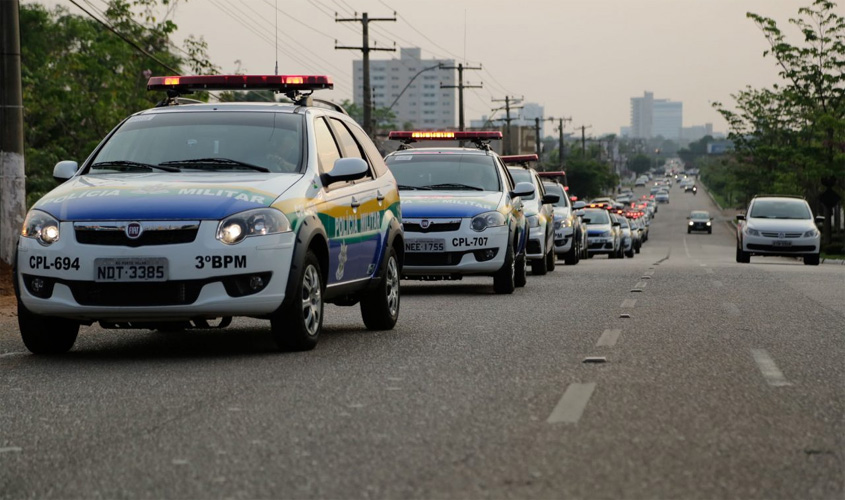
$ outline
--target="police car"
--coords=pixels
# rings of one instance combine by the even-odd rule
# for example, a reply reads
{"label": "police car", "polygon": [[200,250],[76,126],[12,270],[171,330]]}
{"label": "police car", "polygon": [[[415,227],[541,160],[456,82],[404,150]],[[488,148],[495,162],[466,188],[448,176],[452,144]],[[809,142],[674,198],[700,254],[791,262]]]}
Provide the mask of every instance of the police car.
{"label": "police car", "polygon": [[555,247],[554,212],[553,204],[559,201],[560,196],[556,194],[547,194],[543,185],[536,171],[528,166],[530,162],[537,162],[539,157],[535,154],[527,155],[509,155],[501,157],[516,182],[528,182],[534,186],[534,194],[523,198],[524,212],[529,228],[529,237],[526,254],[531,266],[532,274],[539,275],[544,275],[554,270],[556,257]]}
{"label": "police car", "polygon": [[[544,180],[543,185],[547,194],[554,194],[559,196],[559,200],[554,205],[554,245],[557,256],[564,259],[565,265],[574,265],[578,263],[583,252],[582,243],[586,245],[585,241],[586,236],[579,217],[574,212],[570,199],[567,195],[565,188],[557,181]],[[541,179],[545,177],[540,175]]]}
{"label": "police car", "polygon": [[[395,131],[389,134],[389,139],[404,142],[399,150],[386,156],[385,161],[399,184],[405,236],[405,260],[402,276],[413,279],[458,279],[470,275],[493,276],[495,293],[508,294],[526,283],[525,258],[527,231],[522,198],[534,194],[534,186],[529,183],[515,183],[500,157],[489,148],[489,140],[501,138],[501,132]],[[411,149],[410,144],[419,141],[457,141],[473,141],[475,148],[436,147]]]}
{"label": "police car", "polygon": [[582,210],[582,218],[588,226],[587,236],[588,240],[588,259],[597,254],[607,254],[610,259],[622,258],[624,256],[622,244],[621,224],[612,217],[609,211],[611,207],[606,203],[591,203]]}
{"label": "police car", "polygon": [[[235,315],[269,319],[271,333],[281,350],[305,350],[314,348],[321,332],[324,304],[360,305],[364,322],[369,329],[392,329],[399,314],[399,284],[404,247],[396,183],[367,134],[344,111],[316,106],[309,93],[333,86],[326,76],[273,75],[151,77],[147,88],[168,93],[158,107],[134,114],[116,126],[81,165],[71,160],[57,163],[53,176],[65,182],[39,200],[27,214],[18,243],[15,274],[20,330],[25,344],[33,353],[59,353],[71,349],[81,326],[98,322],[105,328],[150,328],[166,330],[207,326],[218,317],[225,327]],[[294,103],[201,103],[179,97],[194,90],[270,89],[287,95]]]}

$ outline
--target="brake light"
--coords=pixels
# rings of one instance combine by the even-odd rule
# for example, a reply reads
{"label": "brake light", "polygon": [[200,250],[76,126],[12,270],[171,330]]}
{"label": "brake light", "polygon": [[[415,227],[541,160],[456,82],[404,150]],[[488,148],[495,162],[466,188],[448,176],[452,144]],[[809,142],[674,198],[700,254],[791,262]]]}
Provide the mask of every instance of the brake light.
{"label": "brake light", "polygon": [[[578,201],[578,197],[576,196],[570,196],[570,201],[574,202],[577,201]],[[566,187],[567,192],[568,191],[568,187]]]}
{"label": "brake light", "polygon": [[151,77],[148,82],[147,90],[166,90],[170,89],[186,91],[199,90],[249,90],[262,89],[282,91],[301,90],[333,89],[333,81],[329,76],[321,75],[195,75],[193,76],[173,76]]}

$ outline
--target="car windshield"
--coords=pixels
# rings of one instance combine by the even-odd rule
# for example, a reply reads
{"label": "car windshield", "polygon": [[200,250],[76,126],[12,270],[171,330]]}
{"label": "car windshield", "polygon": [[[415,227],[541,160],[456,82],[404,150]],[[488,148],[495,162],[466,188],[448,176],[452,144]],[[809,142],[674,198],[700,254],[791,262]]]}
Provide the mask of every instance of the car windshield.
{"label": "car windshield", "polygon": [[465,190],[477,191],[501,191],[501,185],[494,158],[488,155],[474,154],[403,153],[387,156],[386,163],[398,182],[400,190],[427,189]]}
{"label": "car windshield", "polygon": [[[533,177],[530,171],[522,168],[509,168],[510,173],[513,178],[515,183],[525,182],[533,184]],[[531,200],[535,198],[536,194],[532,193],[531,195],[522,197],[522,200]]]}
{"label": "car windshield", "polygon": [[811,213],[803,200],[767,199],[758,199],[753,202],[751,209],[750,217],[755,218],[790,219],[811,219]]}
{"label": "car windshield", "polygon": [[569,199],[567,195],[561,187],[560,184],[554,183],[544,183],[544,187],[547,194],[554,194],[559,196],[559,201],[554,204],[555,207],[564,208],[570,208],[570,203]]}
{"label": "car windshield", "polygon": [[141,169],[186,172],[211,170],[277,172],[299,172],[302,164],[304,118],[298,115],[267,112],[203,112],[189,111],[155,113],[134,116],[125,121],[92,160],[89,173],[94,174],[126,172],[136,172]]}
{"label": "car windshield", "polygon": [[585,214],[582,218],[586,224],[591,225],[606,225],[611,223],[608,212],[604,210],[586,210]]}
{"label": "car windshield", "polygon": [[690,218],[694,220],[709,220],[710,217],[708,212],[704,211],[695,211],[691,212]]}

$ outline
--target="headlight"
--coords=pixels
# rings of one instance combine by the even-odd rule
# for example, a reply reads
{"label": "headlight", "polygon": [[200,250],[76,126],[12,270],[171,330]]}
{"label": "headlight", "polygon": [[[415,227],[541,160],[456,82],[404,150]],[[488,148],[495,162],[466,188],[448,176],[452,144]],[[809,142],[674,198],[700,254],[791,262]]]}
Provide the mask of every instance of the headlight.
{"label": "headlight", "polygon": [[559,229],[564,226],[564,221],[560,220],[555,220],[554,224],[554,228],[555,230]]}
{"label": "headlight", "polygon": [[474,217],[471,222],[471,228],[476,231],[482,231],[489,227],[503,226],[505,223],[505,217],[502,213],[495,211],[480,214]]}
{"label": "headlight", "polygon": [[689,226],[693,226],[694,224],[694,222],[693,221],[689,221]]}
{"label": "headlight", "polygon": [[529,227],[539,227],[540,224],[538,215],[534,215],[530,216],[527,216],[526,219],[528,223]]}
{"label": "headlight", "polygon": [[803,237],[807,238],[814,237],[818,236],[820,234],[818,230],[816,229],[812,229],[804,233]]}
{"label": "headlight", "polygon": [[286,232],[291,230],[290,222],[284,214],[275,208],[262,208],[238,213],[221,221],[218,226],[216,238],[226,244],[237,244],[246,237],[273,234]]}
{"label": "headlight", "polygon": [[712,225],[710,221],[708,221],[707,223],[706,221],[706,226],[710,226]]}
{"label": "headlight", "polygon": [[23,224],[21,233],[22,237],[35,238],[41,245],[48,246],[59,240],[60,236],[59,224],[58,220],[46,213],[39,210],[31,210],[27,215]]}
{"label": "headlight", "polygon": [[760,236],[759,230],[758,232],[757,230],[747,227],[745,228],[746,234],[747,234],[751,236]]}
{"label": "headlight", "polygon": [[604,237],[608,237],[612,236],[612,232],[610,231],[603,231],[603,232],[599,234],[599,236]]}

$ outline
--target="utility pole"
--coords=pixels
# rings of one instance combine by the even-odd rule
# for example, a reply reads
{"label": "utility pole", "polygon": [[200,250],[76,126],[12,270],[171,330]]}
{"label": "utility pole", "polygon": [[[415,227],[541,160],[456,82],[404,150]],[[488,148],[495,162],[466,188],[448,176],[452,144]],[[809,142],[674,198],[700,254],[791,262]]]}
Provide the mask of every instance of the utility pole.
{"label": "utility pole", "polygon": [[493,109],[492,111],[497,111],[502,109],[506,109],[506,117],[504,120],[506,124],[503,143],[503,154],[508,155],[512,154],[511,151],[511,137],[510,122],[516,118],[511,118],[510,113],[511,109],[520,109],[521,106],[512,108],[510,105],[522,103],[523,97],[518,98],[507,96],[503,99],[493,99],[492,102],[505,102],[505,107]]}
{"label": "utility pole", "polygon": [[540,121],[549,121],[553,122],[555,119],[552,117],[547,118],[535,117],[535,147],[537,156],[542,164],[542,152],[540,130]]}
{"label": "utility pole", "polygon": [[12,264],[18,237],[26,209],[25,196],[25,183],[21,65],[19,15],[19,0],[0,0],[0,260],[8,264]]}
{"label": "utility pole", "polygon": [[581,132],[582,154],[582,158],[585,158],[586,152],[585,143],[586,139],[585,138],[585,129],[590,127],[591,129],[592,125],[583,125],[579,128],[581,128]]}
{"label": "utility pole", "polygon": [[361,47],[341,46],[337,46],[337,39],[335,42],[335,49],[348,50],[361,50],[363,54],[363,113],[364,129],[371,138],[374,134],[374,127],[372,121],[372,96],[370,88],[369,52],[374,51],[395,51],[395,48],[382,48],[369,46],[369,23],[381,21],[396,21],[395,12],[393,18],[369,18],[367,13],[363,12],[361,18],[336,18],[335,22],[359,22],[362,24],[363,42]]}
{"label": "utility pole", "polygon": [[557,129],[559,133],[559,163],[561,170],[564,170],[565,149],[564,136],[564,122],[571,122],[572,118],[570,117],[559,118],[559,124]]}
{"label": "utility pole", "polygon": [[483,68],[479,65],[478,67],[463,66],[460,62],[457,67],[453,66],[446,67],[446,66],[441,67],[441,69],[451,70],[456,69],[458,70],[458,85],[446,85],[440,84],[440,89],[453,88],[459,88],[459,131],[465,131],[464,106],[464,95],[463,90],[466,88],[472,89],[473,88],[483,88],[483,85],[464,85],[463,80],[463,70],[480,70]]}

